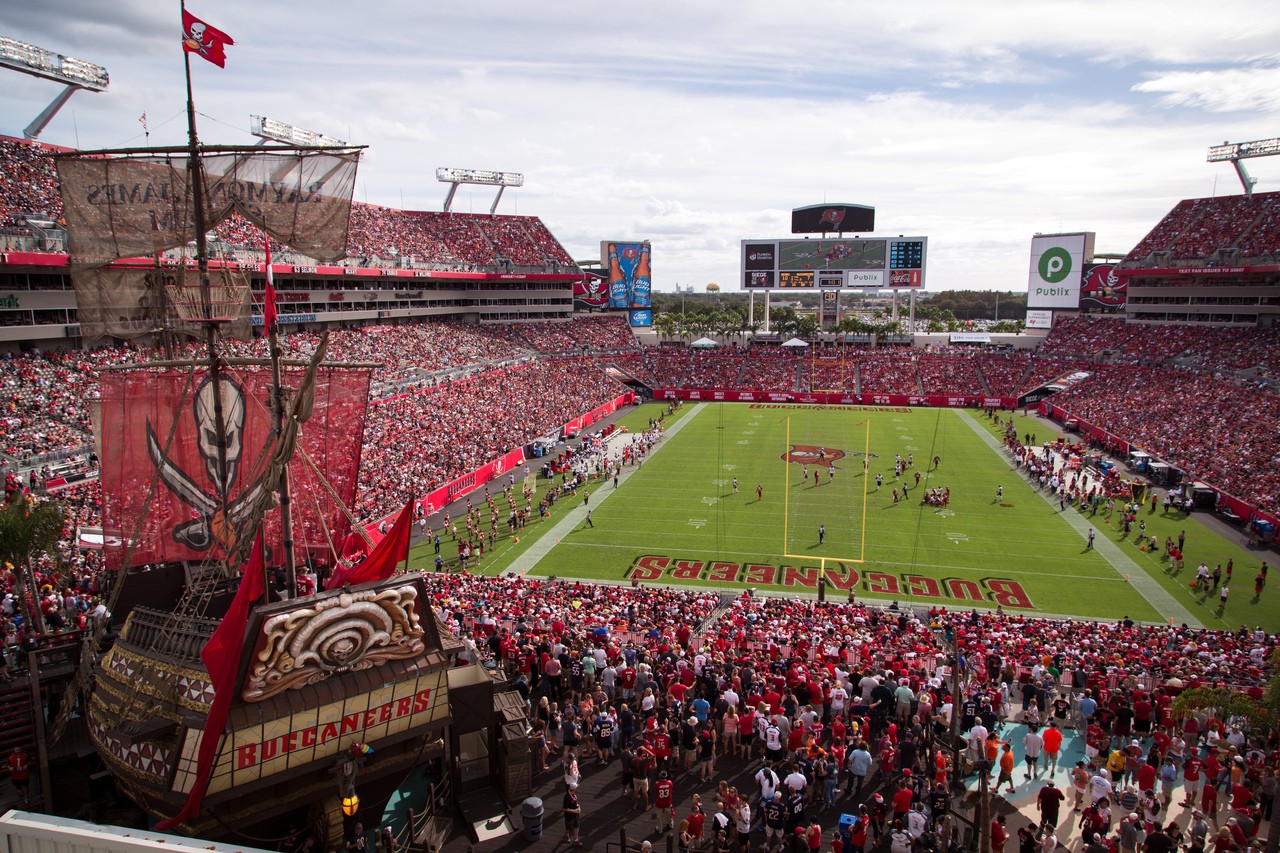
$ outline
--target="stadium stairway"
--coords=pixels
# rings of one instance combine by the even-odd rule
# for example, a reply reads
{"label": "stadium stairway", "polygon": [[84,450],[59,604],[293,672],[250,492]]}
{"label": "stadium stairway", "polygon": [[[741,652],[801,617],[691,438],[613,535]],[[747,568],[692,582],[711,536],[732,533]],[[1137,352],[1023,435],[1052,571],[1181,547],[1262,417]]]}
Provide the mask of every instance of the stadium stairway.
{"label": "stadium stairway", "polygon": [[0,788],[0,811],[14,806],[30,809],[33,803],[38,803],[39,780],[40,774],[36,764],[36,757],[39,753],[36,744],[36,730],[30,676],[23,674],[7,682],[0,682],[0,754],[7,758],[15,747],[21,747],[32,760],[31,784],[31,799],[29,804],[23,804],[15,788],[6,780]]}
{"label": "stadium stairway", "polygon": [[990,396],[992,394],[989,383],[982,370],[981,364],[975,362],[974,366],[976,374],[978,375],[983,393]]}

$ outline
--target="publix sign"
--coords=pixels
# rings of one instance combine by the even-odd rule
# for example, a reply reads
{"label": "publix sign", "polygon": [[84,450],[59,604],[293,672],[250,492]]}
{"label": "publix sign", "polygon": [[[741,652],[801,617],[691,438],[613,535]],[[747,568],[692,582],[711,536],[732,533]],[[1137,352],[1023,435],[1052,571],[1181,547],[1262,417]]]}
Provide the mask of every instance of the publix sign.
{"label": "publix sign", "polygon": [[1086,258],[1092,256],[1094,235],[1091,231],[1066,234],[1038,235],[1033,238],[1031,250],[1027,307],[1032,308],[1078,308],[1082,275]]}

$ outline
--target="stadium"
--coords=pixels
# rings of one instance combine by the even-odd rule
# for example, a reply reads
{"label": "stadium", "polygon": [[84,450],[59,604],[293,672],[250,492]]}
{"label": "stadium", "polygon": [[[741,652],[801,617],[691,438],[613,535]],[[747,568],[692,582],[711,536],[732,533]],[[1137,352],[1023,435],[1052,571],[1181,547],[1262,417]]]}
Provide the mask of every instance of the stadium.
{"label": "stadium", "polygon": [[[351,202],[342,260],[326,262],[264,235],[248,217],[230,214],[208,236],[209,270],[247,282],[252,307],[241,335],[218,340],[227,369],[272,356],[267,330],[278,323],[284,360],[303,365],[314,355],[368,367],[367,392],[351,403],[352,448],[294,496],[334,524],[300,522],[303,559],[272,572],[266,605],[314,596],[392,542],[408,542],[389,576],[417,576],[439,623],[440,670],[466,670],[417,741],[368,739],[369,765],[419,749],[431,759],[404,771],[398,807],[370,781],[314,797],[327,823],[294,808],[256,813],[254,827],[275,826],[280,849],[305,850],[386,826],[385,850],[553,849],[558,832],[540,829],[568,788],[583,799],[592,849],[638,849],[655,838],[688,849],[766,848],[798,834],[807,849],[890,849],[978,849],[1028,815],[1053,818],[1035,836],[1084,837],[1038,787],[1059,785],[1104,836],[1138,813],[1148,836],[1223,830],[1241,850],[1271,830],[1278,753],[1265,715],[1280,606],[1269,580],[1280,508],[1280,192],[1183,199],[1122,257],[1108,264],[1083,246],[1078,281],[1029,304],[1045,321],[1017,336],[850,335],[828,329],[795,346],[747,324],[712,341],[658,340],[647,300],[599,298],[604,287],[536,216],[415,211]],[[199,358],[199,337],[165,334],[141,301],[88,306],[73,261],[58,164],[71,149],[0,137],[0,460],[9,507],[58,507],[57,536],[5,544],[6,715],[0,749],[38,759],[6,795],[30,811],[72,817],[88,802],[143,800],[142,783],[121,778],[114,792],[93,750],[117,749],[126,762],[175,736],[161,726],[99,732],[76,709],[57,739],[45,730],[82,685],[81,659],[102,655],[146,595],[118,598],[118,571],[192,572],[119,519],[128,484],[110,437],[144,401],[116,378],[124,369],[167,369]],[[885,269],[883,248],[807,249],[783,242],[777,271]],[[187,246],[106,264],[110,272],[182,275],[196,266]],[[1017,786],[985,734],[1000,725],[1029,781]],[[341,513],[315,497],[342,464],[352,469]],[[255,742],[257,764],[302,729],[286,726]],[[211,792],[208,815],[235,815],[234,791]],[[982,764],[998,770],[1010,789],[992,802]],[[167,662],[207,685],[199,656]],[[602,237],[602,267],[633,246]],[[1061,729],[1051,774],[1041,728]],[[604,818],[621,789],[633,810]],[[655,836],[648,812],[650,774],[659,809]],[[647,264],[652,246],[637,243],[630,262]],[[208,716],[209,696],[185,709]]]}

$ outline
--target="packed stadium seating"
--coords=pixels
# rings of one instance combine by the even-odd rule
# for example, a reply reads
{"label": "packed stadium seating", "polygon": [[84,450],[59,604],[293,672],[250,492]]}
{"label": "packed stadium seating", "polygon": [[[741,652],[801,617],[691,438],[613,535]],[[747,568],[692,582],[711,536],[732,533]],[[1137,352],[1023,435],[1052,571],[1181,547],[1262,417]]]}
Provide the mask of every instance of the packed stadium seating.
{"label": "packed stadium seating", "polygon": [[[347,254],[371,266],[390,262],[433,268],[461,269],[552,268],[574,268],[572,258],[537,217],[472,215],[397,210],[357,202],[353,204]],[[24,225],[23,213],[54,221],[62,217],[56,172],[49,154],[57,148],[0,136],[0,238],[15,250],[42,251]],[[263,246],[261,231],[235,214],[215,228],[216,238],[228,247],[257,251]],[[288,248],[273,242],[272,251],[283,255]]]}
{"label": "packed stadium seating", "polygon": [[[17,229],[23,225],[22,215],[26,214],[57,221],[61,215],[61,201],[58,191],[57,175],[52,160],[48,155],[50,148],[0,136],[0,226]],[[24,246],[29,251],[35,247]]]}
{"label": "packed stadium seating", "polygon": [[1251,196],[1238,195],[1182,200],[1124,257],[1124,264],[1139,266],[1148,263],[1154,253],[1168,252],[1171,262],[1183,265],[1195,265],[1209,262],[1212,255],[1221,249],[1235,249],[1241,260],[1274,261],[1280,243],[1277,239],[1277,223],[1280,219],[1280,193],[1257,193]]}

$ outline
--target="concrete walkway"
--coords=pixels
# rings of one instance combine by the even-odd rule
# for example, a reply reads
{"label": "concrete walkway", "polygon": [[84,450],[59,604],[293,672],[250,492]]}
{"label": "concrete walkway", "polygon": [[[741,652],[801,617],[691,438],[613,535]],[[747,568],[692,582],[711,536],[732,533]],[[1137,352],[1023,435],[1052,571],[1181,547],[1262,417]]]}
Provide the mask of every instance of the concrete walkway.
{"label": "concrete walkway", "polygon": [[[597,507],[611,496],[617,490],[606,485],[607,481],[599,481],[600,485],[591,493],[596,501],[595,505],[585,506],[580,503],[570,508],[556,523],[509,565],[505,571],[526,575],[544,558],[561,539],[583,524],[588,509]],[[650,458],[664,447],[667,440],[680,432],[688,422],[699,415],[706,408],[702,403],[692,404],[692,410],[683,416],[664,432],[663,439],[651,450],[646,458]],[[640,466],[623,467],[619,475],[619,486],[638,470]],[[610,439],[611,446],[614,441],[625,442],[630,438],[631,433],[623,433]]]}
{"label": "concrete walkway", "polygon": [[[1195,628],[1204,628],[1203,623],[1118,546],[1105,535],[1097,535],[1093,547],[1123,577],[1127,576],[1131,586],[1151,604],[1164,619]],[[956,410],[957,415],[999,456],[1013,467],[1005,453],[1003,445],[966,411]],[[1061,513],[1060,517],[1081,535],[1081,540],[1086,541],[1091,524],[1075,510]],[[1033,490],[1051,507],[1056,509],[1052,496],[1037,489]]]}

